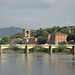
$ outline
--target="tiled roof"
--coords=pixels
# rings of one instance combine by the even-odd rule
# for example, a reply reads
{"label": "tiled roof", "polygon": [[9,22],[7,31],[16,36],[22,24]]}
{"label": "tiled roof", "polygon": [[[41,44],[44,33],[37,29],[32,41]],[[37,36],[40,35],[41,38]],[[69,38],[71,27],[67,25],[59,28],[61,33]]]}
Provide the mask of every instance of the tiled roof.
{"label": "tiled roof", "polygon": [[53,35],[66,35],[68,34],[62,33],[56,33]]}

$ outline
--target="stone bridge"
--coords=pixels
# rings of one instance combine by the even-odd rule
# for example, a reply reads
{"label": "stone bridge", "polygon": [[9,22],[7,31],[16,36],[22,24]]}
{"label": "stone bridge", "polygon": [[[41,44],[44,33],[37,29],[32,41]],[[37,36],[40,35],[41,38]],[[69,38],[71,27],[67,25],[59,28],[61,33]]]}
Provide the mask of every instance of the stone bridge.
{"label": "stone bridge", "polygon": [[[11,46],[16,46],[20,48],[24,48],[25,49],[25,53],[29,53],[29,49],[33,48],[33,47],[37,46],[45,48],[47,48],[49,53],[52,53],[52,49],[62,45],[50,44],[45,45],[45,44],[38,45],[36,44],[26,44],[28,45],[24,44],[12,44],[14,45],[6,44],[1,44],[0,47],[0,54],[2,54],[2,49],[7,48],[9,48]],[[75,53],[75,45],[70,44],[66,44],[62,46],[67,46],[65,47],[72,49],[73,53]]]}

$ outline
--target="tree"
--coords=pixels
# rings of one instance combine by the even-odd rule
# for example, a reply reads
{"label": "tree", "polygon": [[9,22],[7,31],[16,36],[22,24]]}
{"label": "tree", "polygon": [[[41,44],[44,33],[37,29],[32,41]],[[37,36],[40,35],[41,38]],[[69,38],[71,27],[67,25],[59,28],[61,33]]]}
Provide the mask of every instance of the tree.
{"label": "tree", "polygon": [[31,32],[31,36],[36,37],[36,30],[32,30]]}
{"label": "tree", "polygon": [[41,36],[42,36],[42,34],[44,30],[45,29],[40,28],[39,30],[36,30],[36,34],[37,33],[36,37]]}
{"label": "tree", "polygon": [[47,37],[38,36],[37,41],[38,44],[45,44],[47,41]]}
{"label": "tree", "polygon": [[68,34],[67,40],[68,42],[73,40],[74,42],[75,40],[75,34],[73,33],[69,33],[71,34]]}
{"label": "tree", "polygon": [[53,28],[46,28],[45,30],[50,34],[53,32],[52,29]]}
{"label": "tree", "polygon": [[3,42],[1,43],[9,43],[10,41],[10,40],[8,36],[4,36],[1,41]]}
{"label": "tree", "polygon": [[17,44],[21,44],[23,42],[21,40],[17,40],[15,41]]}
{"label": "tree", "polygon": [[42,34],[42,36],[46,37],[50,34],[46,31],[43,31]]}
{"label": "tree", "polygon": [[63,33],[68,33],[68,30],[69,28],[65,26],[66,27],[61,27],[60,32]]}
{"label": "tree", "polygon": [[5,43],[4,40],[0,40],[0,44],[4,44]]}
{"label": "tree", "polygon": [[19,33],[12,35],[11,38],[23,38],[23,34],[22,33]]}

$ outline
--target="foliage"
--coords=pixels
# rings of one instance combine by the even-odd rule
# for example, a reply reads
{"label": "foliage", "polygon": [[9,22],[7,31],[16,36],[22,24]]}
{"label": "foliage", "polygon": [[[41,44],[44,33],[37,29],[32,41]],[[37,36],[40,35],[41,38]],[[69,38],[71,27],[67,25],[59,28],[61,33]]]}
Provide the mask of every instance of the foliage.
{"label": "foliage", "polygon": [[[41,28],[37,30],[32,30],[31,32],[31,36],[38,37],[38,36],[42,36],[43,37],[44,35],[46,38],[48,34],[52,34],[60,32],[63,33],[67,33],[68,34],[69,27],[65,26],[66,27],[53,26],[55,27],[43,29]],[[71,31],[72,31],[73,34],[75,32],[74,28],[75,28],[74,26]]]}
{"label": "foliage", "polygon": [[5,43],[4,40],[0,40],[0,44],[4,44]]}
{"label": "foliage", "polygon": [[49,50],[47,48],[39,47],[38,47],[31,48],[35,51],[33,52],[47,52]]}
{"label": "foliage", "polygon": [[4,36],[0,41],[0,44],[5,44],[10,43],[10,38],[8,36]]}
{"label": "foliage", "polygon": [[65,46],[60,46],[58,47],[53,49],[53,52],[63,52],[68,48]]}
{"label": "foliage", "polygon": [[47,37],[38,36],[37,41],[38,44],[45,44],[47,41]]}
{"label": "foliage", "polygon": [[69,35],[68,33],[67,41],[70,42],[71,41],[75,41],[75,34],[74,33],[70,33]]}
{"label": "foliage", "polygon": [[20,50],[25,50],[23,48],[19,48],[16,46],[10,46],[9,48],[5,48],[2,50],[17,50],[15,51]]}
{"label": "foliage", "polygon": [[62,42],[57,43],[62,45],[65,44],[66,44],[68,43],[64,41]]}
{"label": "foliage", "polygon": [[37,37],[36,36],[36,30],[32,30],[31,32],[31,36]]}
{"label": "foliage", "polygon": [[23,34],[22,33],[18,33],[16,34],[11,36],[11,38],[23,38]]}
{"label": "foliage", "polygon": [[60,32],[63,33],[68,33],[68,29],[69,29],[66,25],[65,27],[61,27]]}
{"label": "foliage", "polygon": [[46,37],[50,34],[46,31],[43,31],[42,34],[43,37]]}
{"label": "foliage", "polygon": [[36,37],[41,36],[42,36],[42,34],[44,30],[45,29],[40,28],[39,30],[36,30],[36,34],[37,32]]}
{"label": "foliage", "polygon": [[15,43],[17,44],[21,44],[23,42],[20,40],[16,40]]}

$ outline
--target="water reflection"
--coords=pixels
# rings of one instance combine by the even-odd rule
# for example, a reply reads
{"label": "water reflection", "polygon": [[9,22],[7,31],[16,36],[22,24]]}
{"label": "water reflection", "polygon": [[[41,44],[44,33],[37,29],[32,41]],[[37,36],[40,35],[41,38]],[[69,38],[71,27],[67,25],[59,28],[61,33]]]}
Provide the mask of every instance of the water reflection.
{"label": "water reflection", "polygon": [[32,53],[28,54],[18,53],[5,53],[1,55],[0,56],[0,75],[74,75],[75,73],[75,56],[71,55],[53,55],[55,54],[50,55],[46,53]]}

